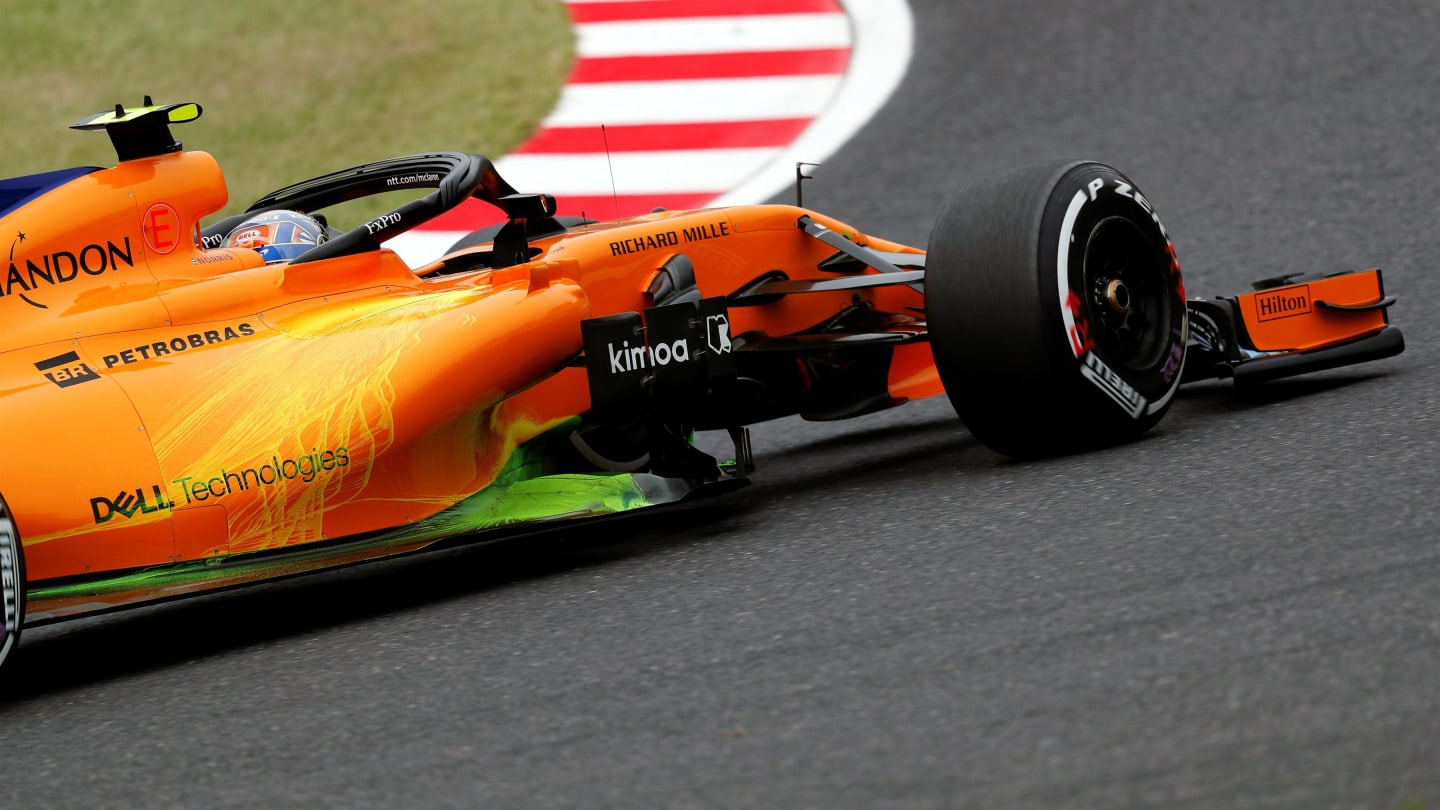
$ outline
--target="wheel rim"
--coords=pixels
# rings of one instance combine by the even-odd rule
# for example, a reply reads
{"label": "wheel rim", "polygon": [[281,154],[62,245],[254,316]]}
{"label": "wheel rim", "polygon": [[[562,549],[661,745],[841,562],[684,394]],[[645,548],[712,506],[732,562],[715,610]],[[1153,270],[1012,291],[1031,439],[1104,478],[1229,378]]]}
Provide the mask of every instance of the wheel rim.
{"label": "wheel rim", "polygon": [[1173,301],[1166,273],[1168,262],[1166,256],[1136,224],[1124,217],[1109,217],[1097,223],[1086,244],[1083,266],[1084,307],[1090,322],[1096,326],[1091,336],[1107,361],[1132,371],[1144,372],[1155,368],[1164,358],[1168,343]]}

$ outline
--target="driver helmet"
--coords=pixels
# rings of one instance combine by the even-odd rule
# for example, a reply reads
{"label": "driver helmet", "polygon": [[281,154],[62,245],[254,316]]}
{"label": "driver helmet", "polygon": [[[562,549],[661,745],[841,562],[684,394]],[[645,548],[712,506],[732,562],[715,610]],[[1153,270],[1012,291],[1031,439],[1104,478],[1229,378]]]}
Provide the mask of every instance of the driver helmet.
{"label": "driver helmet", "polygon": [[316,218],[301,212],[281,209],[264,212],[248,218],[231,230],[223,246],[235,248],[250,248],[259,252],[267,264],[293,260],[327,240],[326,227]]}

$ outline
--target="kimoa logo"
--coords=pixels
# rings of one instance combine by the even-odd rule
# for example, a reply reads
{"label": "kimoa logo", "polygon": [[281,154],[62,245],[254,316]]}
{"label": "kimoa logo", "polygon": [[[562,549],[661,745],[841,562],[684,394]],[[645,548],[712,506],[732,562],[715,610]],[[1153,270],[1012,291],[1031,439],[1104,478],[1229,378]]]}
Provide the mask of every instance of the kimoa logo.
{"label": "kimoa logo", "polygon": [[35,308],[49,309],[48,305],[36,301],[28,296],[44,287],[69,283],[84,275],[97,276],[126,267],[135,267],[130,237],[124,237],[122,244],[107,240],[106,244],[88,243],[77,250],[59,250],[37,256],[17,258],[16,253],[28,237],[25,233],[18,231],[9,252],[9,264],[4,280],[0,284],[0,297],[16,296]]}
{"label": "kimoa logo", "polygon": [[632,347],[627,340],[617,349],[613,343],[607,343],[611,373],[625,373],[651,367],[688,362],[690,358],[688,342],[682,338],[669,343],[662,342],[652,346],[641,345]]}
{"label": "kimoa logo", "polygon": [[730,337],[728,315],[720,314],[707,316],[707,340],[710,350],[718,354],[732,353],[733,345]]}

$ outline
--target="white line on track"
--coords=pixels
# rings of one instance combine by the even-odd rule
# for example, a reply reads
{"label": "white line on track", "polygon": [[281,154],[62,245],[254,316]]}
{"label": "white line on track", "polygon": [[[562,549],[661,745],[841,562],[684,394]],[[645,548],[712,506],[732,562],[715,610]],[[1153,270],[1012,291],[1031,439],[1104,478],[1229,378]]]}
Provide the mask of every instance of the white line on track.
{"label": "white line on track", "polygon": [[564,92],[557,106],[545,120],[544,125],[554,127],[740,121],[819,116],[842,84],[842,77],[821,75],[640,82],[621,82],[573,85]]}
{"label": "white line on track", "polygon": [[838,92],[831,98],[827,107],[802,135],[771,162],[736,184],[731,190],[711,202],[712,207],[763,202],[794,182],[794,164],[798,161],[821,163],[836,152],[883,107],[903,79],[913,53],[913,17],[905,0],[843,0],[856,35],[850,63]]}
{"label": "white line on track", "polygon": [[849,47],[851,40],[849,23],[843,13],[819,13],[590,23],[577,26],[577,53],[590,57],[645,56]]}
{"label": "white line on track", "polygon": [[729,188],[737,176],[746,176],[781,153],[781,148],[756,148],[613,153],[608,160],[605,153],[512,155],[496,161],[498,171],[516,188],[555,188],[563,185],[571,195],[612,194],[611,170],[613,166],[614,190],[619,193],[709,192],[720,193]]}
{"label": "white line on track", "polygon": [[[794,183],[795,162],[822,163],[882,109],[904,77],[913,53],[913,17],[905,0],[840,0],[845,14],[786,15],[615,23],[592,23],[577,25],[578,57],[742,52],[851,46],[850,61],[844,76],[812,76],[765,80],[709,80],[568,84],[544,126],[568,126],[716,122],[817,116],[800,137],[784,149],[726,150],[685,150],[682,142],[673,150],[642,153],[653,165],[646,168],[619,152],[613,155],[616,186],[628,191],[681,191],[718,191],[710,207],[764,202]],[[596,171],[601,155],[510,155],[497,160],[502,174],[518,187],[557,194],[606,193],[609,170]],[[387,243],[414,267],[433,259],[464,232],[421,231],[404,234]],[[751,97],[763,87],[779,92],[786,101],[761,101]],[[745,112],[726,109],[739,104]],[[722,174],[724,183],[710,185]],[[599,0],[566,0],[573,3]]]}

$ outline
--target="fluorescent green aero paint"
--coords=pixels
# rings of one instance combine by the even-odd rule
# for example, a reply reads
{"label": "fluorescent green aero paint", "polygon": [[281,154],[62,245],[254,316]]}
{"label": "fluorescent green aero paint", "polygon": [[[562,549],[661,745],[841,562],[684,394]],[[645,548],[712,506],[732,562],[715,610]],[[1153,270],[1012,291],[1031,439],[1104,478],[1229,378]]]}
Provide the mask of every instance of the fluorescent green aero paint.
{"label": "fluorescent green aero paint", "polygon": [[555,472],[561,463],[554,451],[557,442],[567,442],[575,423],[566,423],[517,448],[492,484],[442,512],[415,523],[366,536],[271,551],[194,560],[127,573],[105,579],[38,587],[28,591],[29,618],[37,624],[63,617],[308,572],[416,551],[440,540],[498,529],[607,515],[678,501],[694,491],[695,484],[644,474]]}
{"label": "fluorescent green aero paint", "polygon": [[451,508],[432,517],[396,531],[392,536],[398,540],[424,537],[439,538],[488,529],[524,524],[616,513],[655,505],[633,474],[560,474],[491,486]]}
{"label": "fluorescent green aero paint", "polygon": [[31,589],[27,596],[31,619],[38,623],[54,618],[172,597],[215,588],[246,584],[420,550],[438,540],[497,529],[618,513],[678,500],[691,490],[687,487],[656,490],[644,486],[636,475],[561,474],[502,485],[495,485],[430,518],[369,537],[293,548],[282,553],[262,552],[186,562],[129,573],[107,579]]}

